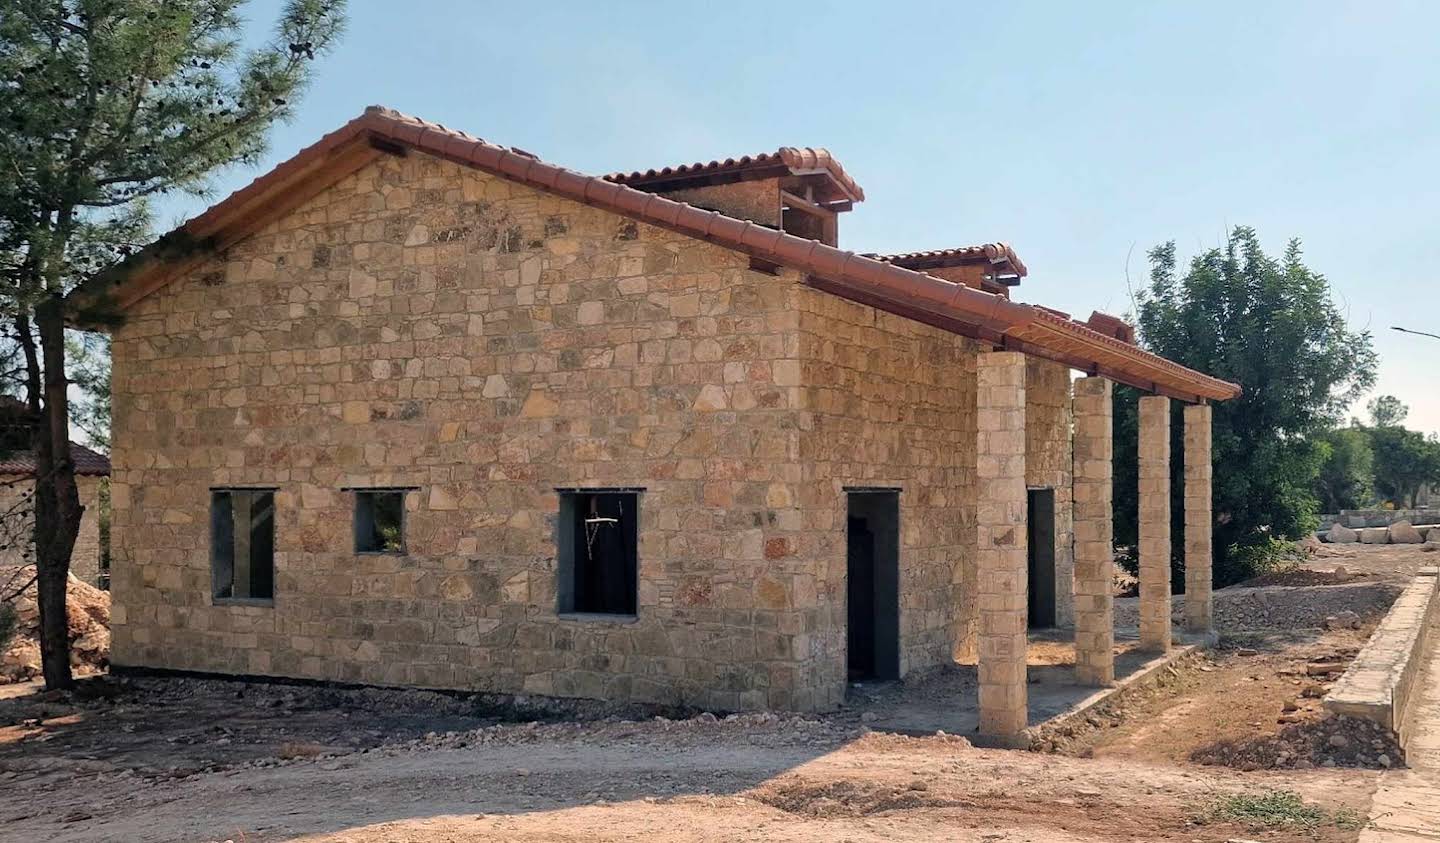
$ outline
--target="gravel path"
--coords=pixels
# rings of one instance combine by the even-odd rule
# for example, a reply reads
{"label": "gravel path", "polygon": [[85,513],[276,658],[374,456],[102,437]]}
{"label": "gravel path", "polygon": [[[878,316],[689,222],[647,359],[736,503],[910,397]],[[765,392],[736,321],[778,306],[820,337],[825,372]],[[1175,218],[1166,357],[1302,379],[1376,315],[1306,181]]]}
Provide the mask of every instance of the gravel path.
{"label": "gravel path", "polygon": [[[1214,592],[1213,603],[1216,628],[1221,633],[1270,628],[1293,629],[1321,628],[1326,618],[1344,610],[1354,611],[1364,619],[1382,616],[1403,588],[1395,581],[1376,579],[1336,585],[1305,587],[1270,586],[1225,588]],[[1115,624],[1121,628],[1138,626],[1138,598],[1116,598],[1115,603]],[[1172,597],[1172,617],[1177,624],[1184,624],[1184,595]]]}

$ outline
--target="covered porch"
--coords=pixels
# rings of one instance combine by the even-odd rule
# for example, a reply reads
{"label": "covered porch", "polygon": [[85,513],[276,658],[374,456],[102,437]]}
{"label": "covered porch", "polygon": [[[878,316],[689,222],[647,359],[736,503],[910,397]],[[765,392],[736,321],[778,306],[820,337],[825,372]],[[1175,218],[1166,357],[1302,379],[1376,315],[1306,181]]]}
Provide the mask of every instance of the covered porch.
{"label": "covered porch", "polygon": [[[1212,637],[1211,408],[1204,397],[1190,396],[1183,409],[1185,612],[1184,633],[1177,635],[1171,623],[1171,401],[1174,394],[1154,382],[1140,400],[1138,438],[1140,627],[1117,635],[1113,611],[1113,380],[1097,374],[1074,379],[1069,421],[1072,451],[1072,543],[1056,552],[1073,551],[1073,573],[1060,571],[1055,584],[1061,637],[1071,649],[1069,658],[1035,661],[1055,634],[1034,636],[1027,626],[1030,602],[1027,462],[1026,354],[1012,350],[979,354],[977,385],[977,662],[974,669],[975,724],[957,734],[976,734],[992,745],[1022,745],[1028,742],[1027,729],[1077,703],[1098,688],[1109,688],[1180,646],[1192,646]],[[962,707],[948,717],[958,731],[967,717]],[[922,706],[909,716],[925,719]],[[955,677],[963,680],[964,666],[957,666]]]}

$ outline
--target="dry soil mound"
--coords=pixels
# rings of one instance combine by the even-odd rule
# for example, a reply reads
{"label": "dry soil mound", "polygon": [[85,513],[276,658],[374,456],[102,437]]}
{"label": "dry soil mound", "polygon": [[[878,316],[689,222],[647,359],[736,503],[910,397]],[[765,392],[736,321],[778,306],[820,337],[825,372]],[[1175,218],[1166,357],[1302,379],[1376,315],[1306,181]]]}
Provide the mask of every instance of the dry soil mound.
{"label": "dry soil mound", "polygon": [[[71,576],[68,585],[67,613],[71,648],[71,664],[79,674],[101,669],[108,665],[110,645],[110,598],[109,594]],[[32,582],[14,602],[18,615],[16,632],[9,645],[0,656],[0,683],[24,681],[40,675],[39,616],[35,586]]]}

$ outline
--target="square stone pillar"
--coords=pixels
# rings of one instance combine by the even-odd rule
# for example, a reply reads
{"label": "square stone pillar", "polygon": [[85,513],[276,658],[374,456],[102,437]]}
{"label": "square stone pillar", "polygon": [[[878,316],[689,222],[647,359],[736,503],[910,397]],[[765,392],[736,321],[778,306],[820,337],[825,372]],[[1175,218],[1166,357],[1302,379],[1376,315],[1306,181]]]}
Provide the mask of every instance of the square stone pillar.
{"label": "square stone pillar", "polygon": [[1014,351],[979,354],[977,377],[977,554],[979,621],[979,650],[978,659],[980,735],[1001,742],[1015,742],[1028,726],[1027,673],[1027,497],[1025,481],[1026,423],[1025,356]]}
{"label": "square stone pillar", "polygon": [[1212,598],[1212,526],[1212,408],[1207,405],[1187,405],[1184,409],[1184,520],[1186,594],[1184,603],[1186,631],[1193,633],[1208,633],[1213,631]]}
{"label": "square stone pillar", "polygon": [[1075,610],[1076,680],[1083,685],[1107,686],[1114,683],[1113,572],[1113,498],[1112,383],[1104,378],[1088,377],[1075,380],[1073,401],[1074,441],[1073,515],[1075,542]]}
{"label": "square stone pillar", "polygon": [[1138,461],[1139,609],[1140,641],[1143,648],[1163,653],[1169,651],[1172,642],[1171,613],[1170,400],[1163,396],[1144,396],[1139,398]]}

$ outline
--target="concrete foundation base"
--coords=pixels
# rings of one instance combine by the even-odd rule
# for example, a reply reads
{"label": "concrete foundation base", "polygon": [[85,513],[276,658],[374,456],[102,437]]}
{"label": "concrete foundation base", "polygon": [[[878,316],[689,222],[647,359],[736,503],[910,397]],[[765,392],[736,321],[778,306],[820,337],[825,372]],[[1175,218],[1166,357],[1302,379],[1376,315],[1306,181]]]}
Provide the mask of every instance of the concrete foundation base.
{"label": "concrete foundation base", "polygon": [[871,729],[913,735],[951,734],[967,738],[977,746],[1029,748],[1049,730],[1083,714],[1117,695],[1144,685],[1166,667],[1214,644],[1214,634],[1197,636],[1176,632],[1172,651],[1158,656],[1141,648],[1137,629],[1116,629],[1115,685],[1099,689],[1076,682],[1072,647],[1064,630],[1035,630],[1029,635],[1028,729],[1011,740],[999,740],[979,734],[979,709],[977,703],[975,665],[955,664],[916,681],[851,685],[846,707],[860,712]]}

